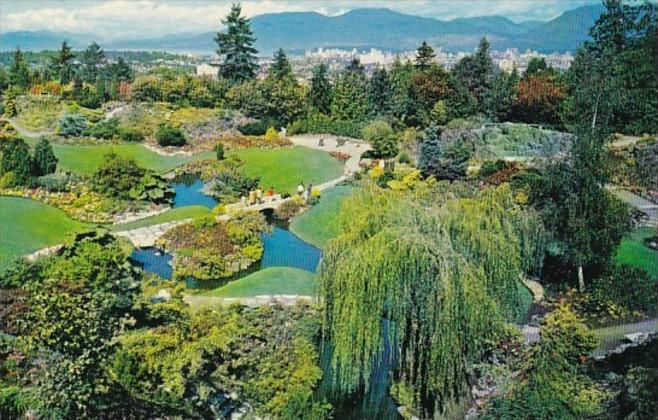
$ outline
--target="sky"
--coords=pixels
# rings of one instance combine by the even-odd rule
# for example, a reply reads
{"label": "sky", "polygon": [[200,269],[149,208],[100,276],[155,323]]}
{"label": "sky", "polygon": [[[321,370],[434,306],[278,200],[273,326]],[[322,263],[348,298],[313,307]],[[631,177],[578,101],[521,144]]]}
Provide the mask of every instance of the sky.
{"label": "sky", "polygon": [[[220,20],[226,15],[231,5],[231,1],[217,0],[15,0],[0,0],[0,32],[45,30],[78,33],[92,33],[106,40],[125,38],[149,38],[174,33],[194,33],[221,29]],[[327,15],[338,15],[355,8],[370,7],[384,7],[404,13],[447,20],[456,18],[489,15],[501,15],[518,22],[528,20],[549,20],[568,10],[584,5],[600,3],[600,0],[385,0],[336,1],[316,0],[263,0],[259,1],[242,1],[243,12],[249,17],[260,14],[293,11],[313,11]]]}

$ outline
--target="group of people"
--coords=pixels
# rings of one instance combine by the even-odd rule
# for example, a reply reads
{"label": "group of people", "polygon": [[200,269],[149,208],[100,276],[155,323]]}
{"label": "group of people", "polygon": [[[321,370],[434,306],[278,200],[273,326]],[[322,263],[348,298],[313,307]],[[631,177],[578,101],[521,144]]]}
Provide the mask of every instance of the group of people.
{"label": "group of people", "polygon": [[265,194],[261,188],[254,190],[249,191],[248,196],[241,196],[241,203],[244,205],[253,206],[251,205],[261,204],[265,202],[265,200],[273,200],[275,194],[273,186],[270,187]]}

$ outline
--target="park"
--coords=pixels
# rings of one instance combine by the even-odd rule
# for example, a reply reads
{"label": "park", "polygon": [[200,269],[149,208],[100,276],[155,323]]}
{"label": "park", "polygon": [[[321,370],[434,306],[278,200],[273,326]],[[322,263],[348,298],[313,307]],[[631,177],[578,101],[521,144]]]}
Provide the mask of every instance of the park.
{"label": "park", "polygon": [[13,51],[0,54],[0,418],[198,418],[345,419],[652,418],[658,414],[658,365],[653,357],[658,345],[658,157],[658,61],[651,60],[658,34],[658,7],[606,0],[568,68],[556,68],[543,56],[532,57],[521,69],[494,64],[496,36],[481,38],[476,48],[445,67],[431,38],[419,43],[415,50],[384,65],[351,57],[343,62],[321,62],[309,69],[282,46],[263,59],[255,48],[251,22],[239,4],[232,4],[213,40],[217,50],[212,74],[198,74],[185,54],[104,50],[97,42],[78,50],[65,41],[57,51]]}

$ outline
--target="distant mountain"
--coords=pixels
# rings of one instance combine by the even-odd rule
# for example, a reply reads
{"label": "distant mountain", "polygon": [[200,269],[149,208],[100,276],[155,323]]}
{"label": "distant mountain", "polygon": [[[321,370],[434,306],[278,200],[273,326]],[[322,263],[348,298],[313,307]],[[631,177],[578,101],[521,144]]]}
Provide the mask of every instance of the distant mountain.
{"label": "distant mountain", "polygon": [[36,51],[45,49],[52,50],[58,49],[65,40],[74,48],[79,48],[89,45],[93,40],[93,36],[86,34],[76,34],[65,32],[39,31],[18,31],[14,32],[0,33],[0,51],[14,50],[18,45],[24,50]]}
{"label": "distant mountain", "polygon": [[[446,51],[472,51],[483,36],[487,37],[494,49],[517,48],[521,50],[531,49],[547,53],[554,52],[575,51],[580,43],[587,39],[589,30],[603,10],[601,5],[582,7],[568,11],[548,22],[533,21],[517,23],[501,16],[489,16],[443,21],[431,18],[403,14],[383,8],[356,9],[338,16],[327,16],[312,12],[296,12],[258,15],[251,19],[253,32],[257,39],[256,46],[262,55],[269,55],[280,47],[292,53],[321,48],[367,49],[372,48],[396,51],[414,50],[424,40]],[[215,51],[214,32],[193,34],[173,34],[149,39],[119,40],[102,43],[106,50],[165,50],[175,52],[211,53]],[[92,37],[88,35],[64,34],[41,31],[37,32],[11,32],[0,35],[0,50],[12,50],[18,45],[27,50],[56,49],[65,38],[75,47],[83,47],[91,42]]]}

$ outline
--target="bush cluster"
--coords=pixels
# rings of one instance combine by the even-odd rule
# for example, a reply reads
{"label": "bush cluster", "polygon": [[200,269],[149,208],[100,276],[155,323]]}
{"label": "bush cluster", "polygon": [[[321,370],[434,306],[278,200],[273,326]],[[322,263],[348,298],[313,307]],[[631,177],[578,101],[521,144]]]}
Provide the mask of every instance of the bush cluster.
{"label": "bush cluster", "polygon": [[184,134],[180,128],[165,123],[158,126],[155,133],[155,137],[159,145],[164,147],[167,146],[182,146],[186,144],[186,139]]}

